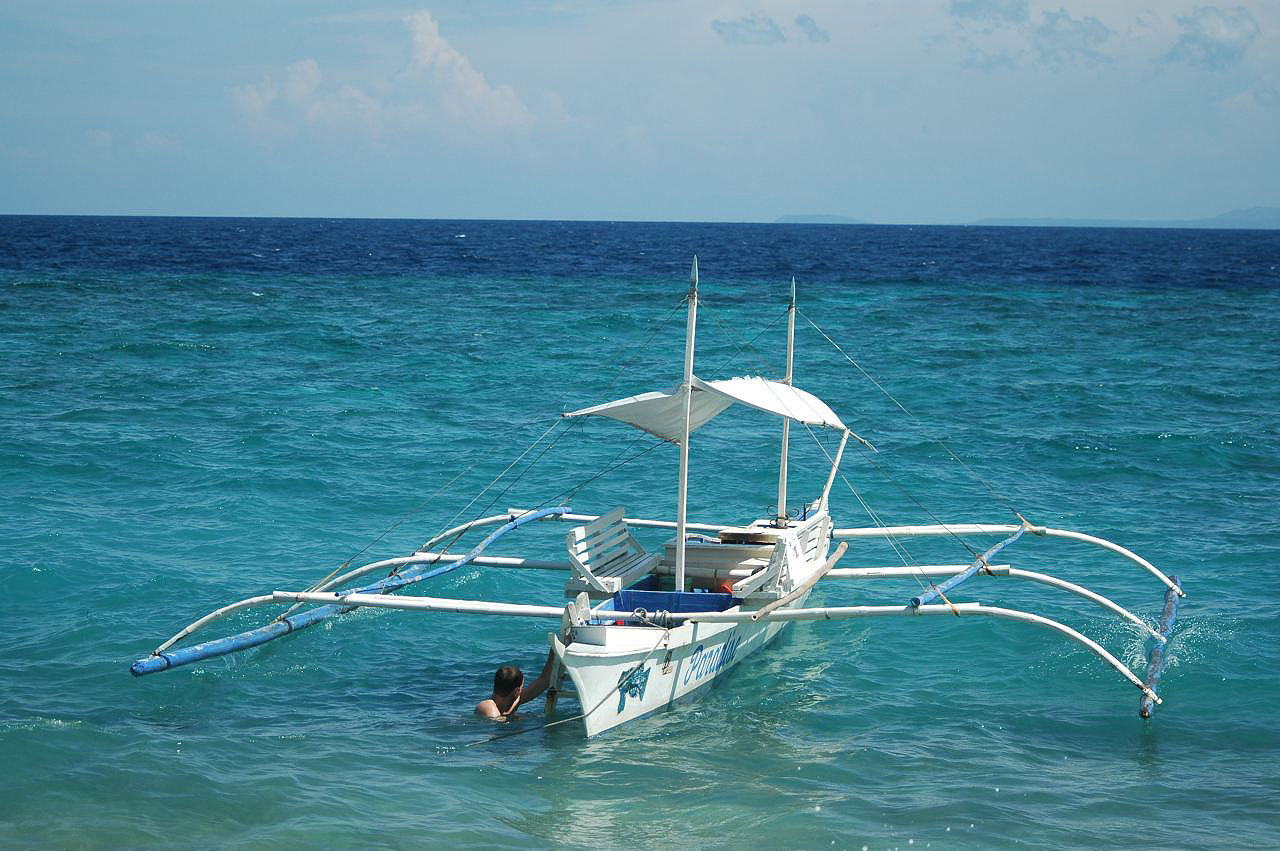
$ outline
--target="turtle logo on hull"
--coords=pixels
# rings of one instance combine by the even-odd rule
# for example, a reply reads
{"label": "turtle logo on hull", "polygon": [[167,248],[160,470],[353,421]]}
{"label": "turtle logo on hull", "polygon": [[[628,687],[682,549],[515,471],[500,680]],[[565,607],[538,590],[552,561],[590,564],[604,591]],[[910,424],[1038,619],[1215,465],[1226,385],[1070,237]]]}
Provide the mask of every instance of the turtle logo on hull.
{"label": "turtle logo on hull", "polygon": [[623,672],[620,676],[618,686],[619,696],[618,713],[622,713],[625,707],[628,696],[643,701],[650,670],[646,668],[642,672],[638,667]]}

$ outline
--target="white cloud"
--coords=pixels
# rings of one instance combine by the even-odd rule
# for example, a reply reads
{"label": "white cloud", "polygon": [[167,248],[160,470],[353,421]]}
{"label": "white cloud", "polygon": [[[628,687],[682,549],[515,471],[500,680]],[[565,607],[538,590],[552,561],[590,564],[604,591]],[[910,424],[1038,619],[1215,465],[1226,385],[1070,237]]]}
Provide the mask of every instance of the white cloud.
{"label": "white cloud", "polygon": [[1280,74],[1270,73],[1254,81],[1250,87],[1236,93],[1222,101],[1222,106],[1229,111],[1239,113],[1254,112],[1260,117],[1265,116],[1274,123],[1275,118],[1280,112]]}
{"label": "white cloud", "polygon": [[1247,49],[1258,37],[1261,28],[1247,9],[1241,6],[1225,10],[1208,5],[1194,10],[1190,15],[1176,18],[1182,29],[1181,35],[1164,58],[1168,61],[1221,70],[1239,61]]}
{"label": "white cloud", "polygon": [[331,95],[316,98],[309,103],[306,110],[306,117],[309,122],[340,128],[355,127],[364,127],[376,132],[381,126],[383,107],[379,101],[358,88],[350,85],[342,85]]}
{"label": "white cloud", "polygon": [[817,24],[812,16],[805,14],[795,17],[795,23],[800,29],[809,41],[817,43],[826,43],[830,41],[830,37],[829,33]]}
{"label": "white cloud", "polygon": [[307,102],[319,87],[322,77],[318,62],[313,59],[306,59],[288,67],[286,81],[282,88],[282,93],[285,99],[294,104],[301,104]]}
{"label": "white cloud", "polygon": [[1060,8],[1057,12],[1049,11],[1044,12],[1042,22],[1035,32],[1034,42],[1036,51],[1041,61],[1052,64],[1074,61],[1093,62],[1105,61],[1106,57],[1098,49],[1111,35],[1111,30],[1097,18],[1088,15],[1075,20],[1066,9]]}
{"label": "white cloud", "polygon": [[247,84],[231,88],[230,95],[237,110],[246,120],[257,121],[266,118],[278,94],[278,87],[269,75],[257,84]]}
{"label": "white cloud", "polygon": [[950,0],[947,10],[950,15],[958,18],[975,21],[995,26],[1006,25],[1013,25],[1025,22],[1029,18],[1028,0]]}
{"label": "white cloud", "polygon": [[388,68],[384,77],[361,85],[349,80],[330,80],[313,57],[288,65],[282,84],[269,75],[260,81],[231,88],[228,94],[247,127],[265,136],[285,134],[309,128],[380,138],[387,130],[432,128],[453,131],[463,128],[484,131],[510,130],[530,127],[535,121],[532,113],[510,85],[492,85],[478,68],[440,34],[439,25],[429,12],[421,11],[402,18],[410,39],[410,62],[400,73]]}
{"label": "white cloud", "polygon": [[753,14],[730,20],[713,19],[710,23],[710,28],[726,44],[735,45],[768,46],[787,42],[804,41],[812,43],[829,43],[830,35],[810,14],[800,14],[793,19],[799,33],[785,31],[770,15]]}
{"label": "white cloud", "polygon": [[532,123],[532,115],[511,86],[490,84],[483,73],[476,69],[469,59],[450,44],[440,33],[438,23],[428,11],[421,11],[404,18],[412,39],[412,51],[409,72],[414,75],[426,75],[431,82],[434,92],[441,100],[446,110],[456,119],[474,121],[494,127],[524,127]]}
{"label": "white cloud", "polygon": [[751,15],[732,20],[712,20],[711,27],[726,43],[738,45],[770,45],[784,42],[786,38],[779,26],[770,16]]}

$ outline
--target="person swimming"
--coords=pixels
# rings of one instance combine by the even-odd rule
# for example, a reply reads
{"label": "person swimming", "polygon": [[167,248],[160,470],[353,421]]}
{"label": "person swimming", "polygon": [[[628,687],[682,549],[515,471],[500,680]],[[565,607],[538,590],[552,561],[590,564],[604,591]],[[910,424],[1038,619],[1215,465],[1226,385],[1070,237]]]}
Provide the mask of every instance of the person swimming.
{"label": "person swimming", "polygon": [[554,660],[554,651],[548,651],[547,659],[539,676],[526,686],[524,673],[518,667],[511,665],[504,665],[495,672],[492,695],[476,704],[475,712],[482,717],[501,722],[512,718],[519,706],[530,702],[542,695],[547,689],[550,683],[550,675]]}

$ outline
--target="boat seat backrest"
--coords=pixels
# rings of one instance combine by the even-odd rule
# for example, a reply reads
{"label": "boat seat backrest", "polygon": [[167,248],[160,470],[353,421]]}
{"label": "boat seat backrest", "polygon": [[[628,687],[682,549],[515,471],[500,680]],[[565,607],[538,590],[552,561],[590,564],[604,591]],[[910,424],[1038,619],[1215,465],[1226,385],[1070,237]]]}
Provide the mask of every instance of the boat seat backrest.
{"label": "boat seat backrest", "polygon": [[790,574],[791,564],[803,562],[805,558],[801,545],[794,533],[788,532],[779,538],[766,567],[734,583],[733,592],[735,596],[743,596],[778,584]]}
{"label": "boat seat backrest", "polygon": [[660,557],[646,552],[631,533],[623,518],[625,508],[619,506],[592,522],[572,529],[568,534],[566,540],[570,562],[573,568],[573,579],[601,594],[610,594],[620,590],[640,575],[647,572]]}

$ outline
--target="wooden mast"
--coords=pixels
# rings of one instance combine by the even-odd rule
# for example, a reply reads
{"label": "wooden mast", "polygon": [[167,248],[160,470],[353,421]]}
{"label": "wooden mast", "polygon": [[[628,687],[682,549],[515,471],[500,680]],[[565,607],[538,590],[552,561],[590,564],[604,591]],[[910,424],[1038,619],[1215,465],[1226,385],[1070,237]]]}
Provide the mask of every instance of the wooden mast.
{"label": "wooden mast", "polygon": [[680,460],[677,507],[675,591],[684,591],[686,546],[685,535],[690,424],[690,416],[698,291],[698,262],[694,255],[690,278],[691,286],[688,298],[689,303],[687,316],[685,357],[683,381],[683,434],[680,444]]}
{"label": "wooden mast", "polygon": [[[781,527],[787,524],[786,502],[787,494],[789,432],[790,419],[783,417],[777,500],[776,524]],[[788,324],[786,358],[786,369],[783,382],[789,385],[793,383],[794,332],[796,311],[795,280],[792,276],[791,287],[791,296],[788,309]]]}

